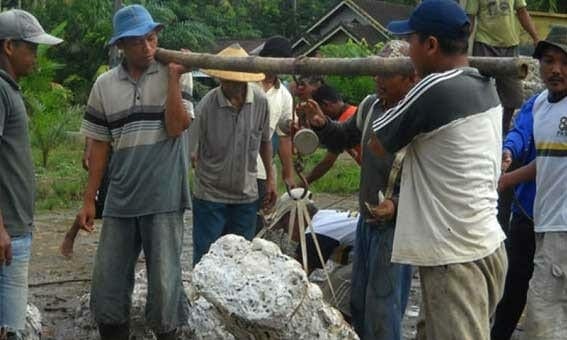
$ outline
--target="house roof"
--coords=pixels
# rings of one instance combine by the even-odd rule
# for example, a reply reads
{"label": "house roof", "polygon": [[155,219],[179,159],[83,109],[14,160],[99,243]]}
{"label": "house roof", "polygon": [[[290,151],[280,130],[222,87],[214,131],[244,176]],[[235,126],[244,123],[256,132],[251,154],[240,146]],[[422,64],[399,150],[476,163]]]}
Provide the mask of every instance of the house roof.
{"label": "house roof", "polygon": [[[390,21],[404,19],[410,16],[413,9],[411,6],[397,4],[384,1],[372,0],[343,0],[338,3],[321,17],[318,21],[308,28],[303,34],[299,36],[291,43],[295,54],[301,54],[310,53],[321,45],[328,41],[332,40],[333,35],[341,32],[351,37],[355,40],[365,40],[370,44],[374,44],[389,37],[386,27]],[[324,35],[313,34],[318,26],[326,24],[336,13],[344,8],[348,8],[359,16],[364,17],[369,24],[341,22]]]}
{"label": "house roof", "polygon": [[374,45],[381,41],[380,37],[375,28],[369,25],[355,24],[350,23],[348,24],[342,23],[334,28],[334,29],[310,45],[307,45],[298,49],[299,54],[304,55],[308,55],[313,52],[321,46],[332,40],[335,35],[339,33],[343,33],[351,39],[357,41],[365,40],[370,45]]}
{"label": "house roof", "polygon": [[351,3],[358,7],[383,26],[386,27],[390,21],[395,20],[407,19],[410,15],[414,7],[384,1],[370,0],[350,0]]}

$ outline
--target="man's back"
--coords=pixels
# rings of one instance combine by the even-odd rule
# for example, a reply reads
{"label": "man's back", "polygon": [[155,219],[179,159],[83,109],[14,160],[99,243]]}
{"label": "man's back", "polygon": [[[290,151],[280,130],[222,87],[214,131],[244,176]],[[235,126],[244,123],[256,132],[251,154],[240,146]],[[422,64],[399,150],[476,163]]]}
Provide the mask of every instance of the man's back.
{"label": "man's back", "polygon": [[374,123],[374,130],[389,122],[390,126],[404,126],[397,135],[388,135],[388,128],[379,132],[387,149],[396,150],[401,146],[409,144],[403,167],[398,219],[394,242],[393,261],[427,266],[474,261],[490,254],[499,246],[504,237],[496,218],[496,187],[500,169],[501,139],[501,108],[492,82],[471,68],[462,68],[428,76],[411,91],[399,107]]}

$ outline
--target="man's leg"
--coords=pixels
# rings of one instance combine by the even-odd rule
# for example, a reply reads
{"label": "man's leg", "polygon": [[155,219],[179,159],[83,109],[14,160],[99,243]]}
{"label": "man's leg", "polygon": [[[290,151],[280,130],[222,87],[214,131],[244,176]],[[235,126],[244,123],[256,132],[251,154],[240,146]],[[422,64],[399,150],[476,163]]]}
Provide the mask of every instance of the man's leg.
{"label": "man's leg", "polygon": [[206,254],[212,244],[222,235],[224,227],[227,221],[226,215],[227,213],[227,205],[194,198],[193,203],[193,266],[195,266],[200,260],[203,255]]}
{"label": "man's leg", "polygon": [[422,306],[425,319],[418,329],[418,339],[434,340],[439,339],[490,340],[490,318],[494,312],[503,292],[507,263],[505,248],[503,244],[494,253],[482,259],[472,262],[419,268],[422,290]]}
{"label": "man's leg", "polygon": [[140,229],[148,276],[148,293],[146,305],[146,319],[149,326],[160,340],[167,334],[174,335],[176,329],[187,322],[188,308],[187,298],[184,292],[180,257],[182,252],[184,224],[182,210],[177,212],[163,213],[139,217]]}
{"label": "man's leg", "polygon": [[378,339],[397,340],[401,339],[401,323],[405,310],[411,285],[412,273],[411,266],[392,263],[391,259],[394,233],[394,224],[380,224],[372,227],[368,261],[368,270],[369,274],[366,292],[364,331],[363,339]]}
{"label": "man's leg", "polygon": [[357,334],[362,338],[365,322],[365,312],[366,290],[368,279],[368,251],[369,247],[368,230],[371,225],[364,223],[364,217],[361,213],[358,223],[354,242],[352,272],[351,305],[352,325]]}
{"label": "man's leg", "polygon": [[0,327],[4,332],[9,334],[23,330],[25,327],[25,322],[27,305],[28,283],[28,268],[31,251],[32,233],[25,235],[11,238],[12,254],[12,263],[8,266],[4,265],[0,266]]}
{"label": "man's leg", "polygon": [[525,340],[538,340],[567,339],[567,294],[564,294],[567,290],[567,232],[536,233],[536,250],[534,260],[534,268],[533,277],[530,283],[527,301],[527,315],[525,326]]}
{"label": "man's leg", "polygon": [[236,204],[231,204],[227,205],[227,215],[226,228],[224,234],[234,234],[242,236],[248,240],[252,240],[255,237],[257,217],[256,219],[257,207],[257,202],[255,201],[250,203]]}
{"label": "man's leg", "polygon": [[135,218],[122,218],[104,217],[103,223],[96,255],[93,272],[91,286],[90,306],[96,322],[99,326],[99,330],[102,339],[127,339],[128,333],[131,302],[131,296],[135,281],[135,265],[141,249],[141,239]]}
{"label": "man's leg", "polygon": [[535,236],[533,222],[526,218],[520,215],[513,215],[510,232],[508,251],[509,265],[505,283],[504,294],[498,305],[495,315],[491,335],[491,340],[508,340],[512,335],[525,307],[529,283],[533,273],[533,264],[535,248]]}
{"label": "man's leg", "polygon": [[78,217],[76,217],[70,229],[68,230],[60,247],[60,251],[63,256],[67,257],[71,257],[73,253],[74,243],[77,236],[79,232],[80,228]]}

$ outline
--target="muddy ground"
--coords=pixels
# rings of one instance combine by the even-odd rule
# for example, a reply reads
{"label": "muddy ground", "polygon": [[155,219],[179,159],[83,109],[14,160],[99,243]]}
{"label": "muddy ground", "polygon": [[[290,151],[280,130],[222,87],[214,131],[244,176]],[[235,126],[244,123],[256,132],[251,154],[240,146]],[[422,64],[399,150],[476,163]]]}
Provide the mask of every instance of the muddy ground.
{"label": "muddy ground", "polygon": [[[76,210],[41,213],[36,214],[36,221],[37,229],[34,235],[33,252],[30,267],[30,302],[34,303],[42,311],[43,325],[43,339],[75,339],[72,332],[74,315],[78,305],[79,297],[89,292],[89,282],[94,256],[98,241],[98,230],[91,234],[81,233],[77,239],[73,256],[69,259],[64,258],[59,252],[59,246],[64,237],[65,233],[72,223]],[[416,277],[412,286],[410,302],[406,312],[403,328],[404,339],[413,339],[415,335],[415,325],[419,310],[419,281]],[[357,205],[356,196],[343,197],[332,195],[319,194],[315,198],[319,207],[323,208],[356,209]],[[192,246],[191,233],[191,214],[187,213],[186,220],[185,246],[182,258],[184,270],[190,271]],[[139,264],[143,265],[142,258]]]}

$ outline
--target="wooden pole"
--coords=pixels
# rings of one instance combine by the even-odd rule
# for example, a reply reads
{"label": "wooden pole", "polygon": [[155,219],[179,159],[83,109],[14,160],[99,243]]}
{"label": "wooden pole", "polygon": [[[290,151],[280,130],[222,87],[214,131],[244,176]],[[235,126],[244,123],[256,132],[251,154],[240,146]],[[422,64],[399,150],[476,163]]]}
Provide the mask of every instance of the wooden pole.
{"label": "wooden pole", "polygon": [[[330,74],[358,76],[363,75],[384,75],[406,73],[412,68],[410,58],[383,58],[374,56],[363,58],[310,58],[306,57],[294,58],[269,58],[252,56],[248,57],[225,57],[203,53],[186,53],[159,48],[156,54],[156,59],[163,63],[175,62],[193,68],[226,70],[246,72],[262,72],[276,74],[283,74],[326,75]],[[528,70],[527,59],[522,57],[514,58],[469,57],[470,65],[478,69],[482,74],[493,77],[510,77],[523,79],[527,76]]]}

